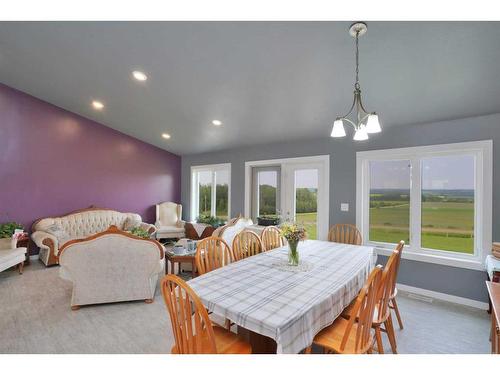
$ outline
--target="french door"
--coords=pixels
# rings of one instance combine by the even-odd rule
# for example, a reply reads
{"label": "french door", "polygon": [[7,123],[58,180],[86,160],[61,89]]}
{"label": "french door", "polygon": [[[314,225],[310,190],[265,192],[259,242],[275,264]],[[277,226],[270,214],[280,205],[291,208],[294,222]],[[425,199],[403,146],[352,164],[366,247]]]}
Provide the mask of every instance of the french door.
{"label": "french door", "polygon": [[287,220],[291,220],[303,225],[307,229],[309,239],[326,239],[328,228],[328,208],[326,188],[328,183],[325,179],[324,165],[319,163],[290,163],[283,166],[283,217]]}
{"label": "french door", "polygon": [[246,177],[247,181],[246,206],[245,213],[255,219],[260,216],[279,213],[283,221],[294,221],[301,224],[307,229],[308,238],[325,240],[327,236],[329,223],[329,159],[327,155],[318,157],[310,157],[251,162],[246,163]]}

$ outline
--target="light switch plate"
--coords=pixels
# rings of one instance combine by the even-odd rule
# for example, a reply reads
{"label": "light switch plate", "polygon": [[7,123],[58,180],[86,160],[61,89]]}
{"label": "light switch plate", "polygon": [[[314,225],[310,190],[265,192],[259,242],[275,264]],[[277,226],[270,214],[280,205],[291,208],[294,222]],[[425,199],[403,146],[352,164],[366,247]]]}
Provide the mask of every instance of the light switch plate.
{"label": "light switch plate", "polygon": [[347,203],[341,203],[341,211],[348,212],[349,210],[349,204]]}

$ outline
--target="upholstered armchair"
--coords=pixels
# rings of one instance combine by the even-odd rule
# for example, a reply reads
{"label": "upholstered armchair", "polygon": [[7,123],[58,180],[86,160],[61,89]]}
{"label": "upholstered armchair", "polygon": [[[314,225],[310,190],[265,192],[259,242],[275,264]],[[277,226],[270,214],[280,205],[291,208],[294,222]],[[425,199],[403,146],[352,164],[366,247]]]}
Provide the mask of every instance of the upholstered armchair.
{"label": "upholstered armchair", "polygon": [[144,239],[121,230],[115,226],[111,226],[109,229],[84,239],[71,240],[61,247],[59,256],[60,272],[61,277],[74,283],[71,301],[71,307],[74,311],[83,305],[138,300],[143,300],[147,303],[152,303],[159,276],[164,274],[165,261],[164,248],[158,241],[150,239]]}
{"label": "upholstered armchair", "polygon": [[27,248],[23,247],[16,247],[16,241],[9,238],[2,238],[0,241],[0,272],[14,266],[19,265],[19,273],[22,274],[24,262],[26,258],[26,254]]}
{"label": "upholstered armchair", "polygon": [[185,237],[184,221],[182,221],[182,205],[172,202],[165,202],[156,205],[156,220],[155,224],[156,228],[156,239],[181,238]]}

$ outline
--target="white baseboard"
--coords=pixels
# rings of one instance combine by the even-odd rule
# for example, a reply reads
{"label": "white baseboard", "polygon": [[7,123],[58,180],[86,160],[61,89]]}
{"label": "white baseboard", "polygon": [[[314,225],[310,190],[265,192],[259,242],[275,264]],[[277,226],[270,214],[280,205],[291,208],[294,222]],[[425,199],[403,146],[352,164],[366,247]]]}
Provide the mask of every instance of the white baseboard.
{"label": "white baseboard", "polygon": [[452,295],[429,290],[397,283],[397,287],[399,290],[412,293],[445,301],[467,306],[483,310],[488,310],[489,306],[488,303],[475,300]]}

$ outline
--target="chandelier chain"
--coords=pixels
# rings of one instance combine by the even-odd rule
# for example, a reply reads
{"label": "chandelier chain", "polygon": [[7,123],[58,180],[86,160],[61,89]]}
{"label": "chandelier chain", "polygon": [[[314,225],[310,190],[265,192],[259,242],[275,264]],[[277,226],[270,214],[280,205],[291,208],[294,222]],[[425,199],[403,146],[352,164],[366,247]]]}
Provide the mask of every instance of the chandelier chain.
{"label": "chandelier chain", "polygon": [[358,91],[360,89],[359,78],[359,31],[356,31],[356,38],[355,36],[356,41],[355,46],[356,44],[356,50],[355,54],[356,62],[356,78],[355,87]]}

